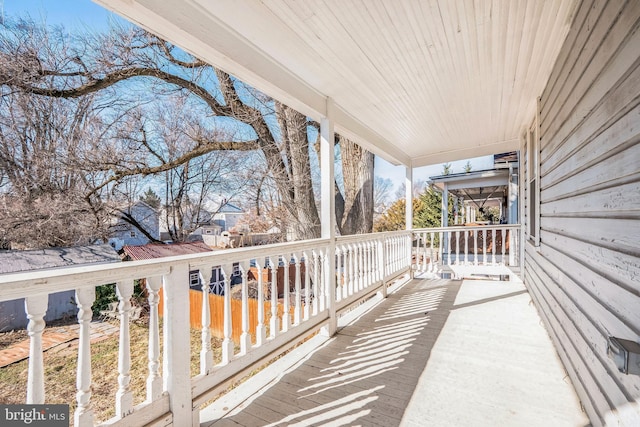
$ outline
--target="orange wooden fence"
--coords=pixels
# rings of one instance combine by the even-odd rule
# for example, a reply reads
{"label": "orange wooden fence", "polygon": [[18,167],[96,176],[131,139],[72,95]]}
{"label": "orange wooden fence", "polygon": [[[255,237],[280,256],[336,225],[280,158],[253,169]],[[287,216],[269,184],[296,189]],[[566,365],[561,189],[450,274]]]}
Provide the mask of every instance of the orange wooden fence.
{"label": "orange wooden fence", "polygon": [[[212,294],[208,294],[210,307],[210,327],[212,336],[219,338],[224,338],[224,296]],[[190,327],[193,329],[201,329],[202,325],[202,291],[189,290],[190,310]],[[231,299],[232,325],[232,338],[237,344],[242,333],[242,301],[238,299]],[[255,342],[255,332],[258,321],[258,299],[248,298],[249,316],[249,332],[252,336],[252,341]],[[265,319],[265,325],[268,327],[271,314],[271,303],[265,301],[264,305]],[[159,313],[162,317],[164,300],[162,290],[160,292]],[[278,317],[282,320],[283,310],[283,304],[278,303]],[[293,315],[293,307],[291,309]]]}

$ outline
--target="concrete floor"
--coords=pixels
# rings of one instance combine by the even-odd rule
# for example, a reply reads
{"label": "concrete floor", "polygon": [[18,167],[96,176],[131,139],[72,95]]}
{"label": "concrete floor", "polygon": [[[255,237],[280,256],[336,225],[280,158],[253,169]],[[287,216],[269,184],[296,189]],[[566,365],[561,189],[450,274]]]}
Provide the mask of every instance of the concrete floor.
{"label": "concrete floor", "polygon": [[201,411],[201,426],[443,426],[586,426],[588,422],[571,385],[524,287],[520,282],[503,282],[484,280],[416,280],[410,282],[336,335],[293,367],[280,373],[271,384],[258,389],[253,377],[228,396]]}

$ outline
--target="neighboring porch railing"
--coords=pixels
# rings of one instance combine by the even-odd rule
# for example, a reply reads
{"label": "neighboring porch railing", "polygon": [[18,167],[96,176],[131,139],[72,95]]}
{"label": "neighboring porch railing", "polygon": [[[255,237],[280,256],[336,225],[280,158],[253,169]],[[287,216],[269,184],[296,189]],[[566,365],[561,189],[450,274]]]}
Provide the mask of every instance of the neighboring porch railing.
{"label": "neighboring porch railing", "polygon": [[451,270],[453,266],[475,266],[474,271],[480,272],[484,269],[477,267],[500,266],[506,266],[517,272],[521,265],[520,256],[521,242],[520,238],[521,228],[519,224],[510,224],[508,225],[471,226],[461,226],[418,229],[413,230],[412,256],[416,271],[437,274],[445,274],[453,271],[453,276],[457,275],[456,271]]}
{"label": "neighboring porch railing", "polygon": [[[97,286],[115,283],[118,300],[119,334],[118,379],[114,389],[115,417],[103,423],[109,425],[198,425],[199,407],[223,390],[234,380],[265,359],[280,352],[334,321],[335,317],[377,292],[385,293],[390,280],[411,271],[411,231],[401,231],[244,248],[161,259],[76,267],[4,275],[0,276],[0,301],[24,298],[30,339],[26,404],[51,403],[46,400],[42,337],[48,294],[74,289],[78,308],[79,337],[77,358],[75,426],[93,426],[90,324]],[[203,298],[200,348],[190,350],[189,272],[198,269],[202,276],[203,290],[207,291],[212,267],[221,266],[224,276],[224,334],[220,361],[214,360],[210,332],[211,309],[207,298]],[[146,374],[146,401],[134,406],[131,365],[130,318],[134,309],[131,302],[135,280],[145,279],[149,308],[148,349],[148,370]],[[234,263],[239,263],[242,278],[241,285],[242,332],[238,343],[232,340],[232,296],[230,279]],[[258,268],[257,319],[250,319],[248,299],[248,273],[251,267]],[[278,266],[292,264],[295,268],[284,268],[286,285],[281,296],[277,288]],[[200,364],[199,373],[191,378],[190,359],[193,350],[199,351]],[[262,282],[269,274],[272,278],[268,293]],[[159,310],[160,292],[163,296],[162,329]],[[330,274],[327,266],[335,265],[335,273]],[[301,274],[301,262],[305,264],[305,273]],[[290,271],[295,271],[293,280],[289,280]],[[161,339],[163,351],[160,355]]]}

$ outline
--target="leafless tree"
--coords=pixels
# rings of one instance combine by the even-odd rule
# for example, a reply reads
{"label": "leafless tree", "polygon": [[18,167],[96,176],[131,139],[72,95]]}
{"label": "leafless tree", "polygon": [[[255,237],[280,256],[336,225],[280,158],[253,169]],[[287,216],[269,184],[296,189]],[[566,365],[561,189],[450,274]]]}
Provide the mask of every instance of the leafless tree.
{"label": "leafless tree", "polygon": [[[120,140],[126,143],[114,164],[104,164],[87,195],[91,197],[130,176],[153,176],[186,167],[194,160],[208,153],[226,151],[258,151],[266,165],[265,172],[277,189],[279,201],[290,218],[291,230],[297,239],[319,237],[320,223],[311,170],[309,132],[315,126],[304,115],[259,93],[231,76],[188,54],[169,43],[140,29],[126,26],[113,28],[104,34],[70,36],[59,28],[52,30],[27,20],[9,22],[0,38],[0,85],[9,90],[40,97],[71,100],[94,96],[111,108],[110,113],[123,115],[118,123],[129,123],[129,127],[121,126],[122,133]],[[343,160],[344,194],[338,191],[336,196],[337,220],[341,233],[348,234],[371,231],[373,208],[373,155],[344,138],[337,138]],[[157,129],[159,122],[149,123],[148,105],[166,97],[180,100],[181,109],[172,113],[183,123],[179,128],[167,127],[171,131],[179,129],[179,138],[167,138],[167,129]],[[170,151],[171,143],[181,140],[180,150]],[[227,130],[222,135],[217,130],[221,125]]]}

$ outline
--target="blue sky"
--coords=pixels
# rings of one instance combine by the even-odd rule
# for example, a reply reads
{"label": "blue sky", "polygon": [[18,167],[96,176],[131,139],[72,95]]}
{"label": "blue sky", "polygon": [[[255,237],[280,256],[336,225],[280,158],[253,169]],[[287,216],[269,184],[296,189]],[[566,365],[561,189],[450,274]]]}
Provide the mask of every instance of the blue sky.
{"label": "blue sky", "polygon": [[[51,25],[62,24],[69,28],[101,29],[107,26],[110,20],[121,18],[89,0],[0,0],[0,5],[3,5],[3,17],[29,14],[33,19],[45,21]],[[405,168],[401,166],[394,166],[380,158],[376,158],[375,174],[383,178],[389,179],[393,182],[395,189],[390,193],[394,194],[396,189],[405,181]],[[443,168],[442,164],[413,169],[414,180],[426,181],[428,177],[441,174]],[[473,170],[487,169],[493,167],[492,156],[487,156],[479,158],[472,159]],[[453,173],[462,172],[467,160],[452,162]]]}
{"label": "blue sky", "polygon": [[119,17],[93,2],[89,0],[0,0],[0,4],[4,4],[4,16],[12,15],[12,16],[29,14],[33,18],[37,20],[44,20],[49,24],[63,24],[67,27],[71,28],[78,27],[101,28],[106,26],[110,19],[120,19]]}

